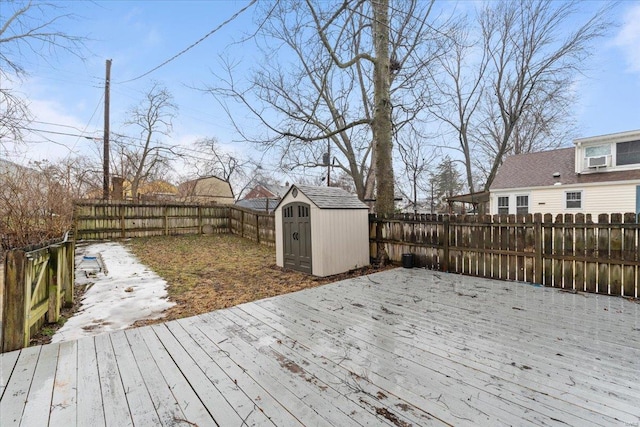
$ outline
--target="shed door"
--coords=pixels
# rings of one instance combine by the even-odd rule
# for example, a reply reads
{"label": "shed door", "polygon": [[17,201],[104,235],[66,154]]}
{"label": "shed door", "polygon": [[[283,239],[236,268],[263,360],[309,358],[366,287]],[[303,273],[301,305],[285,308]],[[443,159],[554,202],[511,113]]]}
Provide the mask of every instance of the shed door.
{"label": "shed door", "polygon": [[312,274],[311,249],[310,205],[304,203],[296,202],[285,205],[282,210],[283,214],[283,253],[284,267]]}

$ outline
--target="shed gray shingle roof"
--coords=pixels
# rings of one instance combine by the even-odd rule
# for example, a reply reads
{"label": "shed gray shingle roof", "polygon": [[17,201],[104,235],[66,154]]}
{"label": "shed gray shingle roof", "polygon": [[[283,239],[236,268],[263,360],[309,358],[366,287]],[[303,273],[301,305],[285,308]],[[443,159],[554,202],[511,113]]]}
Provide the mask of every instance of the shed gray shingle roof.
{"label": "shed gray shingle roof", "polygon": [[368,209],[368,206],[362,202],[355,196],[340,188],[321,186],[323,187],[313,186],[295,185],[297,186],[292,186],[288,193],[295,187],[306,196],[320,209]]}
{"label": "shed gray shingle roof", "polygon": [[[575,174],[575,147],[540,152],[515,155],[506,158],[504,162],[500,167],[496,176],[490,188],[491,190],[553,186],[557,181],[565,185],[607,182],[640,179],[640,170],[619,171],[579,174]],[[554,173],[561,173],[559,178],[553,177]]]}

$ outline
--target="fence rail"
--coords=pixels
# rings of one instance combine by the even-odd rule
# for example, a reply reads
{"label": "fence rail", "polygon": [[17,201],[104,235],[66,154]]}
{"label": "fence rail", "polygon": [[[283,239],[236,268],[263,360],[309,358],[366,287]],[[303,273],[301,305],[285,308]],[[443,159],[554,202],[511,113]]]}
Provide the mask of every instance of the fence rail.
{"label": "fence rail", "polygon": [[73,304],[74,266],[75,246],[68,234],[60,241],[42,246],[10,250],[5,254],[2,322],[2,352],[15,350],[28,346],[30,338],[45,322],[53,323],[59,320],[62,304]]}
{"label": "fence rail", "polygon": [[404,254],[413,254],[415,262],[418,266],[444,271],[505,280],[516,280],[565,289],[573,292],[582,291],[629,297],[639,297],[639,256],[638,249],[640,225],[634,213],[623,214],[600,214],[595,223],[590,215],[578,214],[557,215],[555,221],[551,214],[492,216],[400,215],[389,218],[370,217],[371,254],[376,254],[379,245],[383,246],[392,261],[400,262]]}

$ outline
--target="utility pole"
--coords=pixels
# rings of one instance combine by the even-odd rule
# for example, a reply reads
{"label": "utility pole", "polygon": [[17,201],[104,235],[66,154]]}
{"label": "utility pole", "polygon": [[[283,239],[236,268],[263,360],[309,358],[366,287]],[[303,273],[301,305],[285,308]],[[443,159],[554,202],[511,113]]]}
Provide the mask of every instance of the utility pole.
{"label": "utility pole", "polygon": [[110,99],[110,85],[111,59],[106,59],[106,66],[105,89],[104,124],[104,135],[103,140],[104,144],[103,155],[103,200],[109,200],[110,192],[109,185],[110,187],[110,177],[109,168],[110,160],[109,156],[110,152],[109,136],[110,132],[109,125],[110,121],[109,117]]}
{"label": "utility pole", "polygon": [[331,143],[329,139],[328,146],[328,152],[327,150],[328,155],[327,168],[328,168],[327,173],[327,186],[331,186],[331,180],[330,176],[331,168]]}

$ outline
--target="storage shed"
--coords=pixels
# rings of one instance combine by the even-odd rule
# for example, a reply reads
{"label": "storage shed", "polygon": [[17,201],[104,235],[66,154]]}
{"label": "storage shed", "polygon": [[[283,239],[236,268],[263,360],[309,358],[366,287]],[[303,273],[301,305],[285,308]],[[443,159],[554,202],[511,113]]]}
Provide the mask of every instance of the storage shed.
{"label": "storage shed", "polygon": [[322,277],[342,273],[369,264],[369,240],[368,207],[355,196],[340,188],[295,185],[290,188],[275,209],[276,261],[278,266],[297,270]]}

